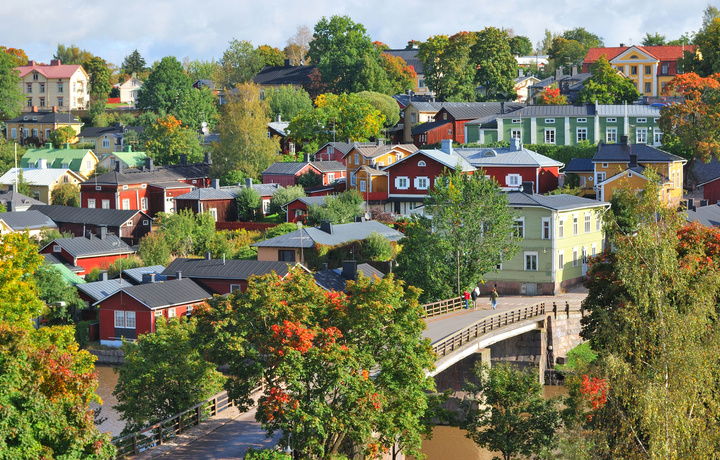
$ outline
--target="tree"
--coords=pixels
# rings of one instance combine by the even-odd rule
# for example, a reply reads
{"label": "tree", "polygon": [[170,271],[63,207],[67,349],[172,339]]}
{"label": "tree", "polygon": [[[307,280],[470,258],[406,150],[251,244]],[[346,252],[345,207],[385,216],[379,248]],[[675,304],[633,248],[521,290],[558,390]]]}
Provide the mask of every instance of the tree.
{"label": "tree", "polygon": [[664,107],[661,111],[659,126],[663,133],[663,145],[676,143],[689,148],[693,157],[708,162],[712,156],[720,157],[720,128],[714,120],[720,115],[720,74],[715,74],[704,79],[693,72],[676,76],[666,87],[667,94],[675,92],[683,96],[683,102]]}
{"label": "tree", "polygon": [[322,221],[328,221],[334,224],[341,224],[353,222],[356,217],[362,215],[363,211],[362,209],[363,199],[362,195],[357,190],[347,190],[335,196],[326,196],[322,205],[309,205],[307,220],[308,225],[313,226],[319,225]]}
{"label": "tree", "polygon": [[566,97],[560,94],[560,88],[555,88],[549,87],[542,91],[542,92],[538,98],[536,104],[539,105],[567,105],[568,101]]}
{"label": "tree", "polygon": [[138,342],[124,342],[123,347],[125,363],[119,370],[118,384],[112,394],[117,397],[118,403],[114,408],[122,414],[120,418],[126,422],[123,434],[128,434],[175,415],[216,394],[221,390],[225,378],[215,369],[215,365],[203,360],[196,348],[192,346],[190,338],[195,331],[195,320],[175,317],[166,322],[162,319],[156,320],[156,332],[139,336]]}
{"label": "tree", "polygon": [[160,265],[166,266],[171,260],[171,251],[165,236],[158,232],[147,234],[139,241],[138,254],[145,266]]}
{"label": "tree", "polygon": [[53,189],[51,195],[51,201],[53,205],[57,205],[79,207],[80,205],[80,189],[78,185],[67,183],[69,184],[62,184]]}
{"label": "tree", "polygon": [[0,52],[3,52],[8,55],[11,59],[13,67],[26,66],[29,60],[24,50],[15,48],[9,48],[4,46],[0,46]]}
{"label": "tree", "polygon": [[205,356],[218,363],[228,363],[231,378],[225,383],[229,394],[242,409],[253,403],[249,395],[255,386],[263,385],[256,418],[269,434],[282,431],[281,446],[288,446],[290,432],[294,450],[303,458],[327,458],[332,454],[357,452],[373,458],[397,443],[409,455],[418,455],[422,435],[428,428],[424,416],[428,406],[428,392],[434,388],[433,379],[426,376],[424,371],[433,367],[433,358],[428,340],[422,340],[421,333],[425,327],[417,300],[418,291],[412,288],[405,289],[389,275],[381,280],[362,277],[355,282],[348,282],[348,294],[323,291],[304,270],[294,270],[284,278],[271,274],[251,280],[246,291],[226,298],[217,297],[193,312],[198,318],[197,341]]}
{"label": "tree", "polygon": [[213,81],[211,82],[219,83],[221,78],[221,71],[222,69],[219,63],[213,59],[209,61],[200,60],[184,61],[184,67],[192,82],[203,79]]}
{"label": "tree", "polygon": [[138,91],[138,98],[137,107],[143,109],[148,109],[157,111],[161,113],[167,113],[172,111],[181,99],[185,92],[190,91],[192,82],[184,71],[181,63],[174,56],[168,56],[155,63],[151,71],[143,85]]}
{"label": "tree", "polygon": [[397,101],[393,98],[387,95],[380,93],[367,91],[356,93],[360,97],[366,100],[385,117],[385,121],[384,126],[389,127],[395,126],[400,121],[400,110]]}
{"label": "tree", "polygon": [[91,98],[102,98],[106,99],[109,92],[112,86],[110,81],[111,73],[105,60],[96,56],[86,61],[82,64],[84,70],[88,73],[90,86],[90,90],[89,91]]}
{"label": "tree", "polygon": [[33,278],[27,275],[34,273],[42,262],[42,258],[37,252],[37,246],[23,233],[10,233],[0,236],[0,297],[3,307],[0,311],[0,323],[5,323],[28,329],[32,327],[31,319],[38,316],[42,312],[43,303],[37,296],[37,288]]}
{"label": "tree", "polygon": [[296,89],[289,85],[284,85],[279,87],[265,89],[265,100],[270,110],[270,115],[273,120],[280,118],[286,120],[291,120],[297,116],[300,112],[307,110],[312,110],[312,101],[307,92],[302,88]]}
{"label": "tree", "polygon": [[299,141],[308,142],[314,145],[322,145],[335,139],[350,139],[351,142],[366,141],[373,137],[378,137],[384,122],[386,118],[366,100],[357,94],[342,94],[338,95],[327,93],[319,96],[315,101],[315,108],[310,111],[304,111],[297,115],[290,123],[287,129],[292,139]]}
{"label": "tree", "polygon": [[[416,226],[401,242],[403,248],[398,257],[398,276],[409,284],[435,294],[461,294],[465,288],[476,285],[482,281],[483,274],[496,271],[501,261],[511,259],[518,249],[517,240],[513,229],[514,215],[508,207],[507,197],[499,191],[497,183],[481,174],[464,174],[457,171],[440,175],[426,198],[425,209],[432,219],[421,217],[415,219],[412,226]],[[430,300],[426,294],[423,300]]]}
{"label": "tree", "polygon": [[290,37],[287,42],[287,45],[284,50],[286,56],[290,59],[293,66],[296,66],[306,64],[306,56],[309,49],[309,44],[312,39],[312,31],[305,24],[297,28],[296,34]]}
{"label": "tree", "polygon": [[578,104],[594,104],[596,101],[601,104],[611,104],[632,103],[638,99],[640,95],[633,81],[618,74],[616,70],[612,68],[605,56],[603,55],[590,66],[591,77],[585,80],[584,87],[579,93],[577,101]]}
{"label": "tree", "polygon": [[182,124],[194,132],[200,134],[203,122],[207,123],[208,128],[212,133],[217,122],[218,114],[218,98],[208,87],[203,87],[199,89],[194,88],[183,93],[175,107],[169,112],[182,121]]}
{"label": "tree", "polygon": [[511,53],[515,56],[527,56],[533,54],[533,47],[532,43],[528,37],[519,35],[517,35],[509,38],[509,44],[511,49]]}
{"label": "tree", "polygon": [[79,320],[79,311],[85,307],[84,302],[79,298],[78,291],[72,286],[67,283],[56,268],[51,265],[40,265],[33,275],[38,291],[38,297],[47,305],[48,309],[45,318],[49,324],[53,325],[64,324],[73,324],[73,320]]}
{"label": "tree", "polygon": [[408,90],[415,90],[417,74],[413,66],[407,64],[405,60],[398,56],[393,56],[387,53],[381,53],[380,65],[385,72],[389,85],[389,94],[395,94],[404,93]]}
{"label": "tree", "polygon": [[255,221],[261,214],[262,201],[259,192],[253,188],[243,188],[237,196],[237,200],[238,214],[241,219],[247,221]]}
{"label": "tree", "polygon": [[185,209],[173,214],[159,213],[156,217],[156,223],[159,228],[159,232],[166,241],[171,252],[175,255],[181,257],[186,257],[191,254],[203,254],[206,250],[208,243],[215,233],[215,222],[213,218],[209,213],[195,214],[190,209]]}
{"label": "tree", "polygon": [[657,32],[651,35],[648,31],[643,39],[641,43],[642,46],[655,46],[666,45],[666,36],[661,34]]}
{"label": "tree", "polygon": [[578,27],[563,32],[562,37],[568,40],[574,40],[581,44],[586,51],[592,48],[599,48],[605,46],[602,38],[594,34],[589,32],[584,27]]}
{"label": "tree", "polygon": [[272,47],[269,45],[262,45],[257,48],[257,51],[260,55],[262,59],[264,66],[283,66],[286,56],[284,52],[280,50],[276,47]]}
{"label": "tree", "polygon": [[253,48],[252,44],[248,41],[240,41],[233,39],[229,44],[228,48],[224,51],[223,56],[220,62],[222,76],[221,81],[222,85],[226,88],[234,88],[236,85],[248,83],[257,75],[264,65],[262,54],[257,50]]}
{"label": "tree", "polygon": [[373,231],[363,242],[363,254],[371,260],[376,261],[388,261],[394,258],[395,254],[395,249],[392,243],[387,238],[375,231]]}
{"label": "tree", "polygon": [[678,60],[678,69],[684,72],[693,72],[702,77],[709,77],[714,74],[720,72],[720,65],[717,61],[720,56],[720,19],[715,12],[711,10],[712,6],[707,7],[703,21],[703,27],[695,36],[693,41],[697,48],[695,52],[686,51],[683,58]]}
{"label": "tree", "polygon": [[306,195],[303,187],[299,185],[292,186],[289,186],[279,190],[272,196],[269,207],[269,214],[276,214],[283,213],[282,206],[298,198],[305,197]]}
{"label": "tree", "polygon": [[511,50],[509,37],[507,31],[491,27],[487,27],[476,34],[476,40],[471,51],[471,60],[476,69],[475,76],[475,82],[484,87],[484,100],[515,100],[517,96],[514,79],[518,74],[517,62]]}
{"label": "tree", "polygon": [[267,104],[261,100],[259,86],[251,83],[237,85],[236,91],[228,96],[228,102],[222,106],[220,121],[217,128],[220,138],[219,142],[213,144],[213,171],[217,176],[226,174],[230,171],[240,171],[248,177],[258,177],[262,171],[272,164],[279,151],[279,144],[277,138],[268,138],[267,123],[270,121]]}
{"label": "tree", "polygon": [[419,44],[417,56],[423,63],[425,82],[429,89],[433,91],[440,100],[444,100],[449,91],[443,83],[443,77],[446,75],[445,62],[442,58],[443,51],[448,44],[449,38],[445,35],[430,36],[425,42]]}
{"label": "tree", "polygon": [[297,184],[305,188],[314,187],[322,184],[322,175],[317,173],[313,170],[308,170],[307,172],[299,176],[297,180]]}
{"label": "tree", "polygon": [[190,129],[183,126],[180,120],[171,115],[167,115],[160,118],[152,125],[144,130],[141,137],[145,145],[145,149],[158,165],[179,164],[181,154],[186,154],[189,162],[193,162],[200,161],[202,152],[197,135]]}
{"label": "tree", "polygon": [[93,58],[93,54],[86,50],[82,50],[77,46],[73,44],[66,46],[62,44],[58,44],[55,54],[53,55],[53,59],[58,60],[67,65],[81,65],[85,62]]}
{"label": "tree", "polygon": [[568,71],[571,66],[581,66],[584,59],[587,54],[587,49],[579,42],[575,40],[571,40],[561,37],[556,37],[552,40],[550,49],[548,51],[548,55],[553,64],[556,69],[566,66]]}
{"label": "tree", "polygon": [[539,382],[537,373],[529,370],[521,371],[506,364],[497,364],[490,367],[476,367],[473,372],[479,381],[478,385],[468,384],[466,390],[469,394],[463,402],[465,410],[463,427],[469,432],[465,435],[480,446],[494,452],[501,451],[503,460],[510,460],[519,456],[526,457],[537,454],[543,449],[552,450],[554,434],[560,425],[560,414],[554,399],[546,400],[542,394],[542,386]]}
{"label": "tree", "polygon": [[125,57],[121,66],[121,73],[133,76],[133,74],[139,75],[146,72],[146,62],[137,49],[135,49],[131,54]]}
{"label": "tree", "polygon": [[74,138],[78,135],[73,128],[69,126],[63,126],[51,132],[49,139],[53,146],[53,148],[60,149],[66,143],[70,142]]}
{"label": "tree", "polygon": [[15,70],[16,65],[12,56],[5,52],[0,52],[0,117],[7,119],[15,117],[19,114],[21,110],[23,97],[20,81],[19,71]]}

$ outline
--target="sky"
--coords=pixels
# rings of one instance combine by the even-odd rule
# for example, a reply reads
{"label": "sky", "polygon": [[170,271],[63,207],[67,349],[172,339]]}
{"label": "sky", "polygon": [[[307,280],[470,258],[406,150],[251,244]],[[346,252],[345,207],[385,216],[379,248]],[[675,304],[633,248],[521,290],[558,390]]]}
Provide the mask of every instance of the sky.
{"label": "sky", "polygon": [[659,32],[669,40],[699,29],[708,0],[579,0],[552,0],[547,2],[467,0],[432,1],[426,0],[268,0],[262,1],[234,0],[125,0],[120,2],[104,0],[77,0],[72,2],[4,0],[0,13],[0,45],[23,49],[31,60],[49,63],[59,43],[67,46],[74,44],[118,66],[136,48],[149,64],[166,56],[204,60],[219,59],[231,39],[251,41],[255,46],[266,44],[282,49],[301,25],[312,29],[323,16],[348,15],[356,22],[364,25],[373,41],[381,41],[393,48],[404,48],[410,39],[422,41],[434,35],[480,30],[488,26],[510,29],[517,35],[527,36],[535,44],[542,40],[546,28],[557,33],[580,26],[603,38],[606,46],[640,44],[645,34]]}

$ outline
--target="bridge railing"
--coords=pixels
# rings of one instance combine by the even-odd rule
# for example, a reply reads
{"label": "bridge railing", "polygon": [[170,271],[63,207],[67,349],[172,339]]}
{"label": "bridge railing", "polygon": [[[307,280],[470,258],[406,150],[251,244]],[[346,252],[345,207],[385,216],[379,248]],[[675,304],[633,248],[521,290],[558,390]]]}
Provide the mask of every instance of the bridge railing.
{"label": "bridge railing", "polygon": [[454,298],[446,299],[423,305],[425,312],[423,318],[427,318],[441,315],[465,308],[465,302],[463,297],[456,297]]}
{"label": "bridge railing", "polygon": [[217,395],[198,404],[174,416],[153,425],[146,427],[139,431],[123,437],[114,439],[113,443],[117,449],[117,459],[132,455],[136,455],[150,448],[161,445],[186,430],[234,406],[232,399],[228,398],[227,392],[223,391]]}

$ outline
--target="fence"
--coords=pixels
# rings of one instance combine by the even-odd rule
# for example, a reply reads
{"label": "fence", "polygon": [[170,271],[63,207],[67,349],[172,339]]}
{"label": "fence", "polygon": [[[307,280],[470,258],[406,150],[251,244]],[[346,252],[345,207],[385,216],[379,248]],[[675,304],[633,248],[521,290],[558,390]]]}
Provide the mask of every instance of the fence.
{"label": "fence", "polygon": [[422,305],[425,311],[423,318],[428,318],[448,313],[465,308],[465,302],[463,297],[455,297],[457,298],[446,299],[436,302]]}
{"label": "fence", "polygon": [[153,425],[146,427],[135,433],[113,440],[113,444],[117,447],[117,458],[122,458],[132,455],[137,455],[143,451],[153,447],[161,445],[186,430],[232,407],[234,403],[228,397],[226,392],[222,392],[215,396],[198,404],[181,413]]}

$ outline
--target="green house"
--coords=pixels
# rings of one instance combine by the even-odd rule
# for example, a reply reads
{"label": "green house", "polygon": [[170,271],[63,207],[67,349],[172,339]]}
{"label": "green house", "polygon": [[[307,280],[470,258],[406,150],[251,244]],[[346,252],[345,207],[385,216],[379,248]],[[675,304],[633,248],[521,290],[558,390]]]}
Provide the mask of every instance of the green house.
{"label": "green house", "polygon": [[51,144],[46,144],[44,148],[34,149],[28,149],[22,157],[20,161],[20,168],[51,169],[68,169],[79,174],[85,178],[89,177],[95,169],[99,159],[95,155],[92,150],[84,149],[72,149],[68,143],[62,148],[58,149],[52,148]]}
{"label": "green house", "polygon": [[486,282],[482,287],[484,291],[489,291],[496,286],[500,295],[554,295],[566,288],[581,282],[587,270],[587,258],[603,251],[602,215],[609,207],[609,203],[568,195],[555,195],[547,196],[521,192],[508,192],[509,205],[518,215],[515,224],[516,231],[522,238],[519,251],[512,259],[501,263],[499,272],[486,274]]}

